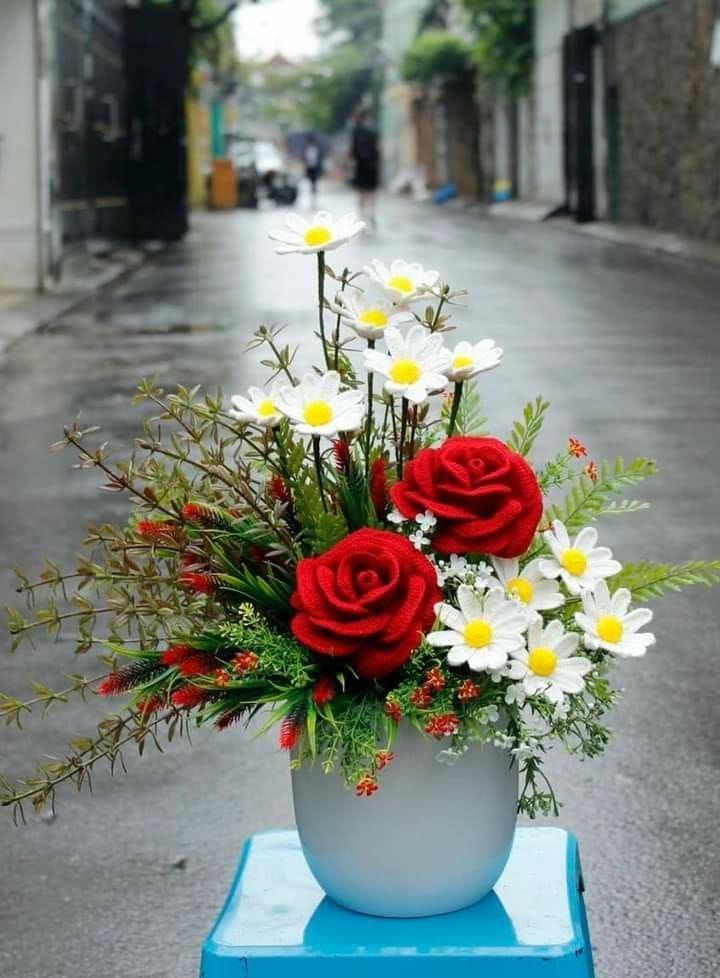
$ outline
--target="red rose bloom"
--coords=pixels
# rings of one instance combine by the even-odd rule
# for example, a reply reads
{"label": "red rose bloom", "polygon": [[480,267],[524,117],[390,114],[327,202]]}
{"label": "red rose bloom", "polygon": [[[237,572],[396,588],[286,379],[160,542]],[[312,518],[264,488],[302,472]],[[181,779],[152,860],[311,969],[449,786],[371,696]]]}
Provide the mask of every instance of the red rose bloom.
{"label": "red rose bloom", "polygon": [[487,437],[454,436],[437,448],[423,449],[407,464],[403,480],[392,487],[391,494],[394,504],[403,515],[412,518],[428,509],[436,516],[438,523],[432,541],[434,549],[444,554],[482,553],[506,558],[518,556],[527,550],[537,529],[543,510],[542,494],[535,474],[525,459],[499,440]]}
{"label": "red rose bloom", "polygon": [[365,528],[352,533],[323,555],[302,560],[297,567],[296,590],[291,603],[297,612],[291,623],[292,632],[299,641],[317,653],[332,656],[347,657],[360,677],[368,679],[384,678],[405,663],[435,620],[434,606],[441,598],[435,570],[428,560],[412,546],[406,538],[391,532]]}

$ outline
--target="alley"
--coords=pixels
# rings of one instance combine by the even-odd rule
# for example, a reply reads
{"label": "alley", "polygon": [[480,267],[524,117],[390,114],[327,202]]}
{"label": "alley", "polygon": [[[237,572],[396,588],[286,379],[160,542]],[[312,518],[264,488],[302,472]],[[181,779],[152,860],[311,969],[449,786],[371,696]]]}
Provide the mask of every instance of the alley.
{"label": "alley", "polygon": [[[604,525],[603,535],[623,560],[720,556],[718,422],[720,418],[720,269],[650,255],[543,225],[516,224],[390,199],[381,208],[379,230],[328,257],[332,265],[359,268],[371,258],[419,260],[471,296],[454,314],[459,338],[493,337],[505,350],[504,364],[482,381],[491,431],[503,438],[526,401],[542,393],[552,401],[550,420],[535,452],[539,460],[557,451],[571,434],[588,444],[592,457],[647,455],[658,458],[662,477],[638,495],[652,500],[652,510]],[[300,344],[298,366],[313,362],[314,262],[301,256],[276,257],[265,232],[284,221],[282,209],[198,215],[187,241],[162,253],[101,297],[12,349],[0,366],[2,604],[13,603],[11,566],[36,570],[39,555],[70,562],[87,522],[125,518],[126,502],[96,489],[96,477],[70,469],[70,455],[50,456],[46,449],[77,414],[123,455],[135,434],[137,413],[129,404],[139,377],[157,374],[166,389],[180,383],[237,393],[262,378],[257,356],[243,350],[257,324],[288,323],[287,341]],[[92,802],[64,792],[55,821],[31,817],[25,830],[0,820],[3,875],[12,885],[0,895],[0,952],[0,972],[25,978],[193,978],[201,942],[226,893],[243,840],[252,831],[293,823],[287,762],[270,737],[256,742],[240,731],[217,735],[205,730],[159,756],[150,750],[140,761],[128,753],[129,777],[96,775]],[[713,978],[716,935],[710,903],[719,842],[707,814],[716,802],[718,718],[717,598],[703,590],[663,604],[656,616],[657,647],[644,659],[618,665],[626,691],[614,718],[615,739],[605,758],[589,767],[559,756],[552,765],[564,807],[559,821],[579,836],[599,978]],[[29,773],[35,757],[92,726],[97,706],[59,708],[21,740],[13,729],[2,729],[0,771],[15,776]],[[18,694],[37,676],[53,685],[61,674],[80,670],[63,643],[2,656],[2,688]],[[349,195],[335,189],[320,202],[336,212],[351,208]]]}

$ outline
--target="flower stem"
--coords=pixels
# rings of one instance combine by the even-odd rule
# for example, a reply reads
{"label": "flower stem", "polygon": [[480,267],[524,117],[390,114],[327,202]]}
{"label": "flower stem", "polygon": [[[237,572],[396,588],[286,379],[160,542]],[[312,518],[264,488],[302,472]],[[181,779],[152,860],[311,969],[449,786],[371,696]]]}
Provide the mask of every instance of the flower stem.
{"label": "flower stem", "polygon": [[412,409],[411,420],[410,440],[409,459],[413,459],[415,454],[415,443],[418,421],[418,408],[415,404]]}
{"label": "flower stem", "polygon": [[317,253],[318,275],[318,300],[319,326],[326,368],[330,370],[330,360],[324,322],[324,290],[325,268],[325,253],[321,251]]}
{"label": "flower stem", "polygon": [[322,465],[320,449],[320,440],[319,436],[312,436],[313,446],[313,452],[317,479],[322,505],[325,512],[329,511],[325,495],[322,471]]}
{"label": "flower stem", "polygon": [[[368,406],[367,411],[365,437],[365,477],[367,481],[369,473],[370,455],[371,428],[373,417],[373,398],[374,376],[373,371],[369,371],[367,381]],[[375,348],[375,339],[368,339],[367,346],[370,351]]]}
{"label": "flower stem", "polygon": [[[336,321],[335,331],[333,339],[334,351],[334,370],[337,371],[339,362],[340,338],[340,332],[341,316],[339,312]],[[347,277],[350,271],[347,267],[345,267],[342,274],[340,293],[344,293],[347,283]]]}
{"label": "flower stem", "polygon": [[398,436],[395,408],[395,400],[393,396],[391,400],[390,410],[393,435],[393,443],[395,447],[396,466],[399,470]]}
{"label": "flower stem", "polygon": [[400,437],[400,441],[398,459],[398,478],[401,479],[403,474],[403,467],[404,447],[407,425],[408,403],[408,399],[402,396],[401,401],[401,414]]}
{"label": "flower stem", "polygon": [[455,383],[454,393],[450,416],[448,428],[448,437],[452,436],[454,431],[458,413],[463,392],[464,382],[461,380]]}

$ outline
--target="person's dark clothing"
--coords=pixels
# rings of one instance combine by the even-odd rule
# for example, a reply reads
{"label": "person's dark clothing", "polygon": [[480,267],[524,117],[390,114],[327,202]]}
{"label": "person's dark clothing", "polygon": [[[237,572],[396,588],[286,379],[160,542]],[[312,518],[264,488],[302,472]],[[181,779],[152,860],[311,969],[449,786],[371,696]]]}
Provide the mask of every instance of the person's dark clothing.
{"label": "person's dark clothing", "polygon": [[355,127],[352,134],[351,154],[354,162],[354,170],[352,182],[353,187],[358,190],[371,192],[377,190],[379,182],[379,151],[377,134],[375,130],[365,125],[360,124]]}

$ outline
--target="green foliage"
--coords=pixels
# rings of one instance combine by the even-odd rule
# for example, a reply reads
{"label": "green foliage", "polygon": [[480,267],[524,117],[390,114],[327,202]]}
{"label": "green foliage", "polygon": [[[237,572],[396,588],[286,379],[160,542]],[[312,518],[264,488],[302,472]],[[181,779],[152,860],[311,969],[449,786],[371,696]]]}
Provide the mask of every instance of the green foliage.
{"label": "green foliage", "polygon": [[649,477],[657,474],[657,466],[653,460],[639,456],[627,465],[621,457],[614,462],[605,461],[601,463],[596,482],[584,474],[579,474],[575,477],[573,486],[562,504],[550,506],[547,513],[549,519],[557,519],[563,522],[570,533],[578,531],[589,522],[593,522],[603,515],[633,510],[643,506],[633,501],[629,509],[624,510],[613,505],[611,497],[620,493],[629,487],[635,486]]}
{"label": "green foliage", "polygon": [[[464,381],[462,396],[458,410],[454,429],[456,434],[477,436],[485,433],[488,420],[483,407],[482,400],[475,380]],[[444,402],[441,411],[441,421],[443,430],[447,430],[452,406],[449,402]]]}
{"label": "green foliage", "polygon": [[469,65],[469,48],[463,40],[448,32],[439,30],[430,30],[421,34],[413,41],[404,54],[401,70],[404,79],[410,81],[427,82],[437,77],[458,76],[467,72]]}
{"label": "green foliage", "polygon": [[482,77],[495,84],[511,96],[518,96],[527,93],[530,81],[533,53],[533,0],[461,0],[463,6],[468,13],[477,38],[472,50],[472,57]]}
{"label": "green foliage", "polygon": [[686,587],[695,585],[712,586],[720,583],[720,560],[703,561],[698,559],[673,564],[655,563],[650,561],[626,564],[619,574],[612,578],[610,584],[613,591],[621,587],[629,588],[635,600],[640,601],[661,597],[668,592],[677,592]]}
{"label": "green foliage", "polygon": [[510,447],[523,456],[528,456],[534,444],[542,429],[546,413],[550,406],[550,402],[539,396],[532,402],[528,402],[523,410],[523,419],[514,423],[512,432],[508,441]]}

